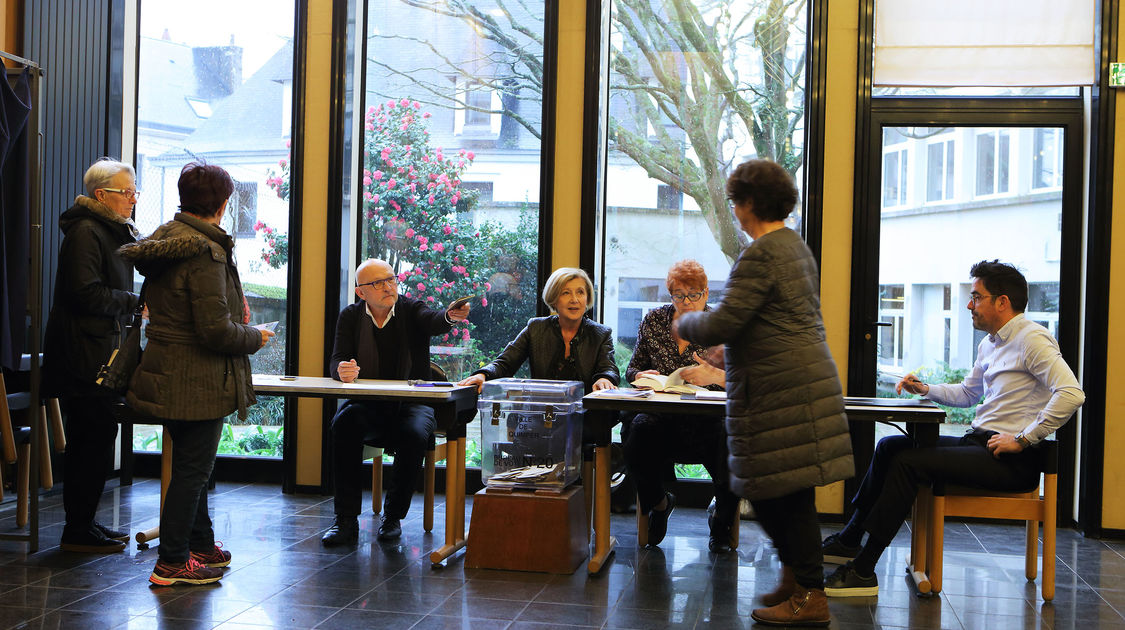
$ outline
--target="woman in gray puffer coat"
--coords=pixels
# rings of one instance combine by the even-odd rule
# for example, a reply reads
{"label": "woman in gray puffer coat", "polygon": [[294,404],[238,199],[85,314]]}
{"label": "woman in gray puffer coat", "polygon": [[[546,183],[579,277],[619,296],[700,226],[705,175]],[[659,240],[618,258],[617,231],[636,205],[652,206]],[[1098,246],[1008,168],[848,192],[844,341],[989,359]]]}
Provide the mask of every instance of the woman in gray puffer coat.
{"label": "woman in gray puffer coat", "polygon": [[147,344],[125,400],[138,412],[160,419],[172,441],[172,473],[161,514],[159,559],[149,580],[157,585],[200,584],[217,581],[232,555],[216,545],[207,506],[207,482],[213,468],[224,417],[237,410],[245,418],[246,408],[255,402],[248,355],[259,350],[273,333],[249,326],[249,311],[234,262],[232,238],[219,225],[235,186],[227,171],[217,166],[191,162],[183,168],[178,183],[181,211],[150,236],[118,250],[145,278],[144,298],[150,315],[146,330]]}
{"label": "woman in gray puffer coat", "polygon": [[830,619],[823,587],[822,557],[814,487],[853,477],[854,466],[838,371],[828,349],[818,298],[819,280],[816,262],[801,237],[783,223],[797,202],[797,191],[789,174],[773,161],[757,159],[739,165],[727,180],[727,193],[743,230],[754,239],[733,265],[720,305],[710,312],[684,314],[677,322],[680,337],[706,346],[724,344],[728,398],[726,422],[732,491],[750,500],[763,527],[770,536],[784,566],[782,586],[762,599],[768,607],[752,611],[753,620],[769,625],[828,625]]}

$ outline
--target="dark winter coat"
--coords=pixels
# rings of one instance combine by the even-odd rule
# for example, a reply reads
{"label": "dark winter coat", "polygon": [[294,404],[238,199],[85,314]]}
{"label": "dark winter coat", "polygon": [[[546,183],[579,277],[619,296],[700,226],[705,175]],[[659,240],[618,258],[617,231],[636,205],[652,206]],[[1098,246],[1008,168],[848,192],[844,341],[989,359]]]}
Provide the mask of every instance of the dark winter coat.
{"label": "dark winter coat", "polygon": [[810,250],[795,232],[785,228],[761,236],[744,250],[732,268],[720,305],[709,313],[686,313],[678,320],[681,337],[705,345],[726,344],[727,424],[732,492],[749,499],[769,499],[854,476],[854,465],[838,372],[827,345],[818,296],[819,283],[817,266]]}
{"label": "dark winter coat", "polygon": [[[431,337],[448,332],[452,325],[446,320],[444,311],[427,308],[423,302],[400,295],[395,303],[395,315],[387,324],[405,346],[405,352],[399,352],[395,378],[429,380],[431,376],[430,363],[430,353]],[[363,353],[358,346],[362,326],[375,327],[366,310],[366,302],[361,301],[343,308],[338,318],[332,354],[329,363],[329,374],[334,379],[339,380],[338,367],[340,362],[359,358]],[[365,350],[371,353],[369,361],[359,360],[362,378],[375,378],[379,363],[378,347]]]}
{"label": "dark winter coat", "polygon": [[59,225],[64,235],[59,251],[53,301],[46,330],[44,349],[44,387],[47,394],[60,397],[79,395],[111,395],[109,391],[93,384],[97,373],[119,342],[119,337],[137,305],[137,295],[130,292],[133,284],[133,266],[116,254],[118,247],[135,241],[136,234],[132,224],[95,199],[79,195],[74,205],[60,216]]}
{"label": "dark winter coat", "polygon": [[197,420],[221,418],[237,410],[243,418],[247,407],[254,403],[249,356],[261,347],[261,332],[248,324],[249,312],[232,255],[234,240],[219,227],[181,212],[149,236],[119,250],[146,278],[145,298],[150,318],[146,330],[147,344],[139,367],[132,380],[125,400],[138,412],[164,419]]}
{"label": "dark winter coat", "polygon": [[[513,376],[525,361],[530,361],[530,377],[537,379],[554,379],[559,365],[565,357],[561,328],[556,314],[546,317],[530,319],[527,325],[494,361],[474,372],[482,374],[489,380],[496,378]],[[575,336],[571,341],[571,354],[576,360],[576,371],[584,383],[584,389],[588,394],[597,380],[605,377],[615,385],[619,383],[619,372],[614,359],[614,349],[611,329],[584,317]]]}

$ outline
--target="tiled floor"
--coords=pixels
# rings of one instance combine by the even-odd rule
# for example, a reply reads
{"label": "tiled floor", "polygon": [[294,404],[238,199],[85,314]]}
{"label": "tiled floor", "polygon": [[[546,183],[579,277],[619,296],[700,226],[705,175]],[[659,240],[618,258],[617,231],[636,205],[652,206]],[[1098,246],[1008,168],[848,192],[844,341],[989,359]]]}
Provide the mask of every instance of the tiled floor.
{"label": "tiled floor", "polygon": [[[398,545],[374,542],[377,519],[362,515],[360,545],[355,549],[323,549],[318,539],[332,519],[330,497],[280,494],[279,486],[220,484],[211,500],[217,533],[234,559],[220,585],[158,589],[146,581],[156,557],[155,549],[139,550],[132,543],[124,554],[97,556],[63,553],[56,547],[63,513],[59,493],[44,498],[43,550],[28,556],[24,545],[0,540],[0,628],[117,628],[470,628],[474,629],[621,628],[748,628],[755,595],[773,589],[780,573],[777,557],[756,522],[743,522],[738,553],[720,556],[707,553],[704,511],[678,508],[660,549],[636,550],[632,516],[614,515],[612,528],[618,540],[617,552],[600,575],[557,575],[464,569],[461,553],[436,570],[431,567],[426,553],[442,539],[440,514],[434,534],[423,534],[417,497]],[[904,571],[907,536],[905,529],[879,564],[880,597],[830,601],[834,628],[956,628],[998,630],[1014,628],[1125,628],[1125,544],[1090,540],[1068,530],[1059,531],[1057,594],[1053,604],[1042,601],[1037,583],[1027,583],[1023,576],[1022,527],[952,524],[947,527],[945,592],[930,599],[917,598]],[[133,532],[156,524],[157,482],[140,479],[133,487],[118,488],[113,480],[102,502],[99,521]],[[11,531],[15,524],[11,501],[0,506],[0,531]]]}

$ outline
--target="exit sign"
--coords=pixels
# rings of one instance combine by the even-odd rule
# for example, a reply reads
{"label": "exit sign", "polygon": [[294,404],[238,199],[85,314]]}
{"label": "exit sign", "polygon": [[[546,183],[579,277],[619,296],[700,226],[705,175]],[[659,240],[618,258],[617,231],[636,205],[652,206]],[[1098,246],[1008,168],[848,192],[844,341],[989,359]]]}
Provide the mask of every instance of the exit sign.
{"label": "exit sign", "polygon": [[1125,87],[1125,63],[1119,62],[1110,63],[1110,87]]}

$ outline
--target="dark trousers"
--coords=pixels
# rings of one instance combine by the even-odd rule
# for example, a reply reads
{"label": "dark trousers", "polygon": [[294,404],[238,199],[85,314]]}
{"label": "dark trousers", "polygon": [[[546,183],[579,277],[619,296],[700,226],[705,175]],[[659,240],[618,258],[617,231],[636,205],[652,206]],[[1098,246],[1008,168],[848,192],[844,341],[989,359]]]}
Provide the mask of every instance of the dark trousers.
{"label": "dark trousers", "polygon": [[808,589],[822,589],[824,577],[823,570],[823,558],[817,512],[815,502],[815,488],[807,488],[784,496],[768,499],[751,500],[757,519],[771,539],[778,552],[780,563],[793,569],[797,583]]}
{"label": "dark trousers", "polygon": [[936,447],[914,448],[913,439],[907,436],[890,436],[879,441],[868,470],[852,502],[856,510],[853,522],[860,523],[870,535],[869,543],[885,547],[891,542],[910,512],[920,484],[928,485],[936,481],[1001,491],[1018,491],[1031,489],[1039,483],[1038,453],[1033,449],[993,456],[986,447],[988,437],[995,433],[980,431],[962,437],[940,436]]}
{"label": "dark trousers", "polygon": [[207,487],[213,468],[222,431],[223,418],[211,420],[163,420],[165,433],[172,437],[172,472],[161,513],[159,555],[161,560],[168,563],[181,564],[187,561],[190,551],[210,551],[214,546],[214,532],[208,512]]}
{"label": "dark trousers", "polygon": [[331,423],[331,438],[333,450],[334,507],[336,516],[344,518],[355,518],[361,511],[362,479],[362,452],[365,441],[394,451],[394,462],[391,486],[384,499],[383,513],[386,518],[402,519],[407,514],[412,496],[420,474],[426,451],[436,426],[434,411],[428,406],[408,403],[348,401],[336,414]]}
{"label": "dark trousers", "polygon": [[65,464],[63,493],[67,530],[75,534],[83,533],[92,526],[100,497],[104,489],[106,479],[113,469],[114,448],[119,426],[111,413],[113,399],[106,397],[68,397],[60,400],[60,407],[65,416],[67,441],[64,460]]}
{"label": "dark trousers", "polygon": [[716,498],[715,523],[731,523],[739,500],[729,489],[726,436],[723,420],[698,416],[670,415],[658,415],[641,413],[632,418],[623,446],[625,464],[636,487],[640,509],[647,514],[666,496],[663,480],[669,462],[701,463],[711,476]]}

